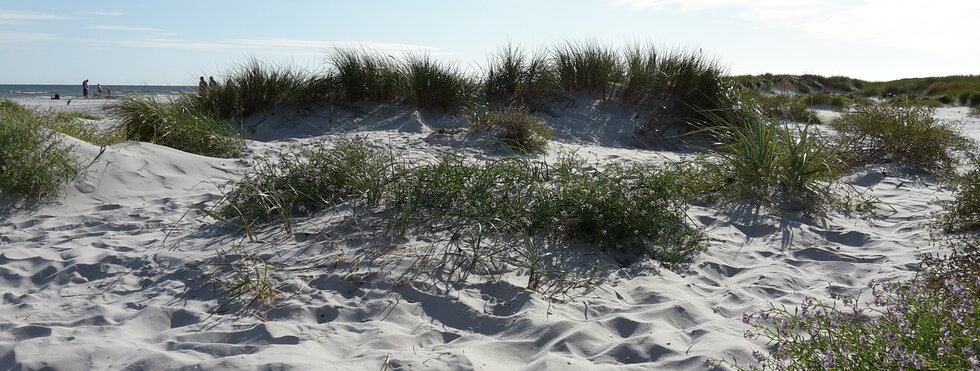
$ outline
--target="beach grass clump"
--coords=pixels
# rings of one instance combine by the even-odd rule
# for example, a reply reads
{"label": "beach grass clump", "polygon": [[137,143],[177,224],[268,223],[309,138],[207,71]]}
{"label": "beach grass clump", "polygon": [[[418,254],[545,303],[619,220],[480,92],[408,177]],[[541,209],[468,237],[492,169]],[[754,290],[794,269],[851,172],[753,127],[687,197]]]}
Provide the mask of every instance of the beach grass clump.
{"label": "beach grass clump", "polygon": [[406,92],[407,76],[405,75],[400,62],[393,57],[375,51],[351,49],[337,49],[327,58],[335,73],[335,82],[341,93],[340,95],[348,102],[358,102],[366,100],[371,100],[377,102],[392,102],[404,100]]}
{"label": "beach grass clump", "polygon": [[48,129],[52,124],[52,117],[35,113],[7,100],[0,99],[0,195],[11,198],[19,202],[35,202],[47,200],[60,193],[63,185],[81,173],[81,166],[72,152],[72,148],[61,140],[56,132]]}
{"label": "beach grass clump", "polygon": [[456,64],[437,61],[427,54],[409,54],[404,62],[404,73],[406,77],[407,99],[410,103],[420,108],[431,110],[438,109],[447,112],[461,107],[475,99],[476,85]]}
{"label": "beach grass clump", "polygon": [[757,105],[760,113],[765,117],[780,119],[810,124],[820,124],[821,122],[816,113],[811,109],[808,101],[800,96],[794,96],[787,94],[762,94],[754,90],[744,89],[739,91],[739,97],[746,105]]}
{"label": "beach grass clump", "polygon": [[640,132],[646,132],[659,122],[679,122],[689,129],[702,127],[715,116],[732,111],[737,99],[723,69],[716,60],[698,51],[674,50],[662,51],[650,46],[633,45],[624,49],[625,82],[623,84],[622,96],[625,101],[641,109],[652,113],[654,118],[650,123],[640,128]]}
{"label": "beach grass clump", "polygon": [[540,103],[547,96],[557,90],[555,74],[546,55],[542,54],[527,55],[519,48],[508,44],[490,58],[486,76],[482,82],[482,92],[489,104],[496,104],[508,106],[532,106]]}
{"label": "beach grass clump", "polygon": [[209,113],[198,111],[195,102],[186,98],[161,102],[151,97],[128,97],[112,108],[122,119],[123,130],[127,139],[158,144],[187,152],[206,156],[228,158],[241,156],[245,151],[244,140],[229,121],[216,119]]}
{"label": "beach grass clump", "polygon": [[935,120],[932,109],[905,103],[899,104],[879,104],[859,106],[831,122],[831,126],[839,135],[839,139],[847,162],[853,164],[895,161],[902,161],[927,171],[938,172],[946,172],[954,168],[958,161],[957,153],[969,149],[972,142],[960,133],[953,123]]}
{"label": "beach grass clump", "polygon": [[568,42],[553,47],[552,60],[560,89],[568,91],[585,91],[599,95],[604,99],[612,98],[616,84],[622,81],[625,73],[624,67],[617,52],[613,49],[595,42],[576,43]]}
{"label": "beach grass clump", "polygon": [[747,202],[752,205],[772,207],[791,211],[820,212],[830,206],[829,185],[836,175],[836,158],[823,138],[811,132],[809,124],[799,128],[782,125],[773,119],[767,118],[756,113],[747,112],[739,116],[739,122],[720,118],[714,120],[718,125],[706,129],[717,141],[717,145],[711,148],[709,160],[704,163],[702,171],[710,172],[716,183],[714,197],[722,200]]}
{"label": "beach grass clump", "polygon": [[302,71],[292,67],[267,64],[252,59],[227,74],[225,82],[216,86],[211,86],[188,98],[193,104],[196,111],[207,113],[219,120],[226,119],[240,119],[255,113],[282,105],[299,106],[306,106],[327,100],[332,92],[332,78],[328,76],[320,76]]}
{"label": "beach grass clump", "polygon": [[546,151],[549,140],[553,137],[554,131],[544,124],[541,120],[529,113],[526,109],[515,107],[507,107],[476,116],[470,126],[472,130],[489,132],[499,144],[527,153]]}
{"label": "beach grass clump", "polygon": [[360,140],[346,140],[331,146],[326,143],[318,143],[293,152],[284,152],[272,157],[258,157],[252,164],[252,171],[234,185],[234,189],[226,195],[217,213],[226,219],[239,218],[244,226],[273,221],[281,221],[289,225],[289,219],[295,216],[308,216],[323,209],[345,202],[363,202],[370,206],[376,206],[382,203],[391,183],[404,172],[388,151]]}
{"label": "beach grass clump", "polygon": [[980,336],[980,284],[975,275],[962,282],[949,277],[937,286],[921,281],[901,284],[871,283],[871,302],[863,305],[853,298],[840,298],[840,306],[806,298],[798,309],[791,310],[781,306],[743,315],[742,321],[755,329],[745,333],[748,338],[762,339],[775,347],[769,352],[753,352],[754,359],[743,366],[735,360],[708,361],[714,364],[724,364],[740,370],[812,370],[931,369],[956,370],[977,369],[980,365],[976,341]]}

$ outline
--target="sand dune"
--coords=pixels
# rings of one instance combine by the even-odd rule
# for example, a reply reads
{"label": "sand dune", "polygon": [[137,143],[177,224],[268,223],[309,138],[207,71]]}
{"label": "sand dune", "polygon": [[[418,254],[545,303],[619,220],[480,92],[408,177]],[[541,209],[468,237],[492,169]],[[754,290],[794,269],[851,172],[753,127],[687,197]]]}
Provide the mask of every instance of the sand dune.
{"label": "sand dune", "polygon": [[[247,172],[247,162],[203,157],[151,144],[127,142],[109,147],[83,177],[69,187],[64,196],[33,211],[16,211],[0,221],[0,369],[300,369],[377,370],[387,362],[391,369],[442,370],[703,369],[705,359],[731,355],[745,359],[762,345],[742,337],[741,313],[780,304],[797,305],[804,295],[827,299],[836,294],[861,292],[868,282],[911,277],[919,254],[935,251],[927,230],[938,201],[950,199],[952,194],[927,177],[917,176],[899,166],[871,165],[845,178],[855,189],[873,194],[892,207],[882,220],[868,222],[840,214],[822,220],[786,219],[739,210],[693,206],[688,215],[710,238],[709,248],[686,266],[671,271],[648,261],[609,270],[596,291],[573,300],[550,299],[524,288],[522,277],[510,276],[495,283],[476,276],[457,290],[438,285],[397,284],[399,267],[361,259],[372,251],[393,247],[382,235],[351,221],[358,210],[342,205],[296,222],[293,235],[285,237],[275,225],[256,231],[265,255],[284,267],[316,267],[271,272],[282,296],[256,317],[209,313],[220,304],[213,281],[202,275],[201,263],[242,244],[242,235],[214,223],[199,211],[221,197],[224,185]],[[396,106],[372,106],[355,109],[330,108],[311,112],[275,111],[247,120],[253,131],[249,147],[255,155],[311,140],[360,136],[385,143],[411,159],[425,160],[449,151],[479,158],[498,156],[488,145],[464,135],[437,135],[432,130],[465,125],[463,119],[426,115]],[[539,116],[557,130],[549,157],[565,149],[605,163],[672,162],[689,155],[678,151],[637,149],[630,133],[636,119],[615,107],[578,104]],[[968,135],[980,139],[980,120],[958,107],[937,110],[939,118],[961,120]],[[412,235],[397,248],[406,255],[431,243]],[[76,151],[84,158],[95,158],[100,148],[75,141]]]}

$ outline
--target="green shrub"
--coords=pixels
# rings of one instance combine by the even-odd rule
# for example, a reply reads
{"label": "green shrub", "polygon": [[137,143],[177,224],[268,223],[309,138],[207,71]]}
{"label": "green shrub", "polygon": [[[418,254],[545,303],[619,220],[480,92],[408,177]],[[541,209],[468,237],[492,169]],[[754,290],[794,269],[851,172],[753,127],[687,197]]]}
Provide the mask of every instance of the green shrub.
{"label": "green shrub", "polygon": [[934,117],[932,109],[901,103],[894,104],[876,104],[858,107],[852,111],[844,113],[830,124],[838,133],[848,161],[852,164],[888,161],[903,161],[927,171],[942,172],[951,170],[958,162],[955,153],[967,149],[970,145],[970,141],[959,133],[951,123],[937,121]]}
{"label": "green shrub", "polygon": [[162,103],[150,97],[130,97],[111,108],[122,118],[124,132],[128,140],[149,142],[196,154],[207,156],[228,158],[241,156],[244,152],[244,142],[240,135],[234,130],[230,122],[215,119],[209,114],[198,111],[192,98],[184,98]]}
{"label": "green shrub", "polygon": [[475,118],[471,125],[473,130],[490,132],[500,144],[517,149],[524,152],[542,152],[547,150],[548,141],[553,137],[553,130],[546,126],[538,119],[524,109],[509,107],[503,109],[486,113]]}
{"label": "green shrub", "polygon": [[643,167],[613,166],[601,171],[586,171],[581,160],[567,157],[554,164],[515,157],[481,163],[469,161],[457,156],[444,156],[432,163],[409,166],[384,150],[359,141],[350,141],[331,147],[321,143],[294,154],[285,154],[274,160],[259,159],[253,166],[253,172],[235,184],[215,214],[224,219],[240,218],[243,226],[273,220],[287,221],[294,215],[309,214],[344,202],[378,208],[376,215],[381,215],[403,231],[411,220],[461,233],[474,227],[509,236],[571,237],[592,242],[606,249],[642,254],[666,262],[682,261],[703,248],[703,238],[698,230],[686,222],[686,189],[677,172]]}
{"label": "green shrub", "polygon": [[329,61],[336,73],[337,85],[348,102],[356,102],[366,100],[381,102],[399,101],[405,98],[407,79],[398,61],[379,52],[361,51],[350,49],[337,49],[329,56]]}
{"label": "green shrub", "polygon": [[817,124],[822,123],[816,113],[810,107],[807,101],[799,96],[793,96],[786,94],[763,95],[753,90],[743,90],[739,91],[739,98],[745,105],[758,105],[758,111],[765,117],[782,119],[811,124]]}
{"label": "green shrub", "polygon": [[566,91],[587,91],[599,95],[604,99],[611,98],[616,83],[622,81],[624,69],[617,53],[612,49],[594,42],[578,43],[567,42],[554,47],[552,57],[556,72],[559,86]]}
{"label": "green shrub", "polygon": [[546,56],[539,54],[528,57],[518,48],[508,45],[491,58],[486,77],[483,82],[483,93],[489,103],[519,106],[524,106],[538,104],[549,94],[557,90],[554,73]]}
{"label": "green shrub", "polygon": [[971,94],[970,95],[967,104],[970,106],[980,106],[980,92],[975,92]]}
{"label": "green shrub", "polygon": [[458,108],[473,100],[476,85],[454,64],[437,62],[427,55],[409,55],[406,60],[404,69],[407,80],[408,99],[412,104],[425,109],[439,109],[446,111]]}
{"label": "green shrub", "polygon": [[299,71],[289,67],[263,64],[253,59],[229,73],[225,83],[204,90],[199,94],[190,96],[189,101],[193,103],[193,110],[208,114],[217,119],[239,119],[260,111],[283,105],[305,106],[327,99],[331,92],[332,81],[330,77],[321,77]]}
{"label": "green shrub", "polygon": [[52,125],[52,117],[35,113],[7,100],[0,99],[0,195],[9,197],[17,203],[25,202],[30,203],[49,199],[60,193],[62,185],[80,174],[81,168],[72,152],[72,148],[61,141],[55,132],[46,128]]}
{"label": "green shrub", "polygon": [[946,205],[942,220],[946,229],[954,231],[964,231],[980,229],[980,161],[974,159],[974,167],[964,175],[958,176],[954,182],[958,193],[956,199]]}

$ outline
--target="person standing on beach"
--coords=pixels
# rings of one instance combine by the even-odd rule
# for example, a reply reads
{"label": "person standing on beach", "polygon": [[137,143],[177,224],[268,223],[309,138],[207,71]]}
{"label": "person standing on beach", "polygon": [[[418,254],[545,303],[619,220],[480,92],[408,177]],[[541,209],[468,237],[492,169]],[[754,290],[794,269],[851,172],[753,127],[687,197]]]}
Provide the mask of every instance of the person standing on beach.
{"label": "person standing on beach", "polygon": [[101,84],[97,84],[97,88],[95,93],[94,96],[95,97],[101,97],[102,95],[102,89]]}
{"label": "person standing on beach", "polygon": [[214,89],[218,88],[219,84],[218,83],[214,78],[213,76],[209,76],[209,80],[208,85],[209,89]]}
{"label": "person standing on beach", "polygon": [[88,79],[85,79],[82,83],[83,93],[83,97],[88,99],[89,91]]}
{"label": "person standing on beach", "polygon": [[200,76],[199,83],[199,90],[200,94],[204,94],[208,88],[208,84],[203,76]]}

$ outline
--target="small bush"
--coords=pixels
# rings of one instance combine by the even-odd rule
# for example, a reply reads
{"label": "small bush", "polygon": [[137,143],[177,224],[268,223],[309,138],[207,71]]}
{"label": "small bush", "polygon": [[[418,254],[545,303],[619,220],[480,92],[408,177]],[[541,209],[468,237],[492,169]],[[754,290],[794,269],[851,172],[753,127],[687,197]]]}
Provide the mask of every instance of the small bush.
{"label": "small bush", "polygon": [[476,118],[470,127],[475,130],[490,132],[500,144],[517,149],[524,152],[542,152],[547,150],[548,141],[553,137],[553,130],[546,126],[538,119],[524,109],[510,107],[497,111],[489,112]]}
{"label": "small bush", "polygon": [[974,160],[974,168],[964,175],[957,177],[954,183],[958,192],[956,199],[946,205],[943,217],[943,223],[946,229],[954,231],[964,231],[980,229],[980,161]]}
{"label": "small bush", "polygon": [[970,95],[967,104],[970,106],[980,106],[980,92],[975,92],[971,94]]}
{"label": "small bush", "polygon": [[408,99],[412,104],[425,109],[439,109],[447,111],[461,107],[473,99],[475,88],[475,84],[454,64],[437,62],[427,55],[409,55],[405,62],[404,72],[407,79]]}
{"label": "small bush", "polygon": [[556,90],[555,77],[548,60],[546,56],[539,54],[528,57],[518,48],[508,45],[491,58],[486,77],[483,82],[483,92],[489,103],[506,105],[523,106],[539,104],[549,94]]}
{"label": "small bush", "polygon": [[19,202],[34,202],[47,200],[61,192],[62,185],[80,174],[81,168],[71,150],[70,146],[66,145],[58,138],[56,133],[45,128],[52,126],[52,117],[32,112],[12,102],[0,98],[0,195],[9,196]]}
{"label": "small bush", "polygon": [[612,49],[593,42],[579,44],[567,42],[554,48],[552,58],[556,70],[559,86],[566,91],[586,91],[599,95],[604,99],[611,98],[616,84],[623,80],[624,69],[617,53]]}
{"label": "small bush", "polygon": [[893,105],[879,104],[860,106],[834,120],[831,125],[838,133],[848,161],[853,164],[866,162],[903,161],[928,171],[943,172],[951,170],[958,162],[955,152],[964,150],[970,146],[970,141],[959,133],[952,124],[935,120],[932,109],[902,103]]}
{"label": "small bush", "polygon": [[263,64],[255,60],[250,60],[228,75],[224,84],[209,88],[197,95],[192,95],[189,99],[195,111],[206,113],[218,119],[239,119],[260,111],[283,105],[303,106],[324,100],[330,95],[332,83],[330,77],[319,77],[288,67]]}
{"label": "small bush", "polygon": [[195,103],[187,98],[172,100],[166,103],[159,102],[150,97],[128,97],[112,108],[122,118],[125,135],[128,140],[149,142],[166,146],[187,152],[206,156],[230,158],[244,154],[244,142],[240,135],[234,130],[230,122],[217,120],[208,114],[197,111]]}
{"label": "small bush", "polygon": [[[873,301],[863,307],[850,297],[842,299],[843,308],[806,298],[798,310],[791,311],[783,307],[775,307],[755,313],[743,315],[743,322],[754,326],[754,331],[746,331],[746,337],[766,340],[776,348],[766,354],[762,352],[753,352],[754,360],[747,365],[752,369],[771,370],[803,370],[944,369],[955,370],[976,369],[980,364],[976,341],[980,336],[980,306],[975,305],[980,299],[980,287],[975,279],[962,282],[947,278],[938,288],[918,282],[900,285],[870,283]],[[710,362],[727,364],[741,370],[745,369],[735,359]]]}
{"label": "small bush", "polygon": [[336,73],[336,82],[348,102],[357,102],[365,100],[372,100],[378,102],[388,102],[399,101],[405,98],[407,79],[398,61],[391,57],[378,52],[365,51],[359,51],[352,49],[337,49],[328,59]]}

